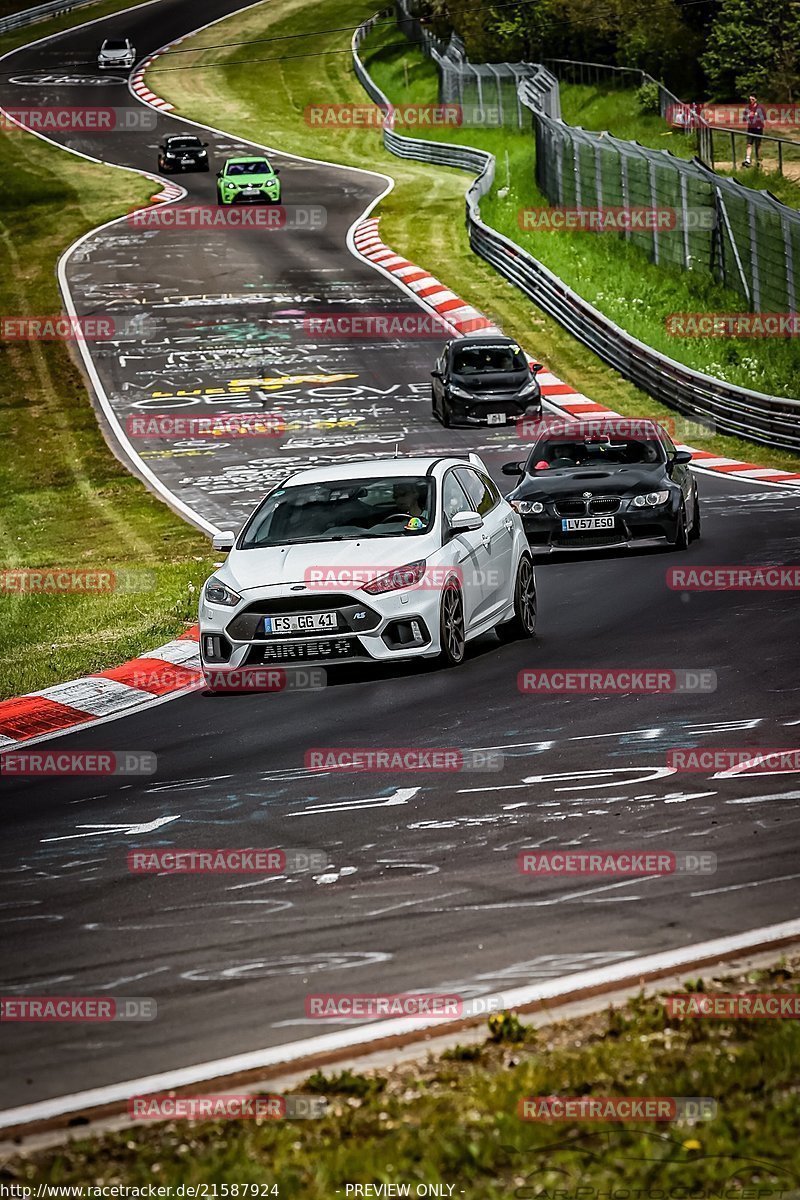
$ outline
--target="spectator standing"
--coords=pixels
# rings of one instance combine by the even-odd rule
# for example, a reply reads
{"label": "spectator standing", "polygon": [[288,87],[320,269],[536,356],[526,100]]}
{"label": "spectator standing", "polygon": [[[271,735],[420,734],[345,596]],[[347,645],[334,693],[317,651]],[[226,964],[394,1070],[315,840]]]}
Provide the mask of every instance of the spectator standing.
{"label": "spectator standing", "polygon": [[746,111],[747,137],[746,156],[742,166],[749,168],[752,164],[752,152],[755,147],[755,160],[758,165],[761,136],[762,138],[765,122],[764,108],[759,104],[756,96],[750,94]]}

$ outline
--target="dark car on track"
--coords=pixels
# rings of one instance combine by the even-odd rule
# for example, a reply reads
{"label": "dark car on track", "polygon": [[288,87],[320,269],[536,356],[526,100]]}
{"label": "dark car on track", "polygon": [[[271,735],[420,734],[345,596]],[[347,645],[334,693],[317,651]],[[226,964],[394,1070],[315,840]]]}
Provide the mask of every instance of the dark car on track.
{"label": "dark car on track", "polygon": [[677,449],[666,431],[653,420],[610,419],[585,421],[544,421],[526,460],[504,464],[503,474],[522,477],[507,499],[520,514],[530,546],[535,550],[583,550],[604,547],[666,545],[681,550],[700,535],[700,509],[696,479],[688,468],[692,453]]}
{"label": "dark car on track", "polygon": [[166,138],[159,146],[158,169],[163,172],[209,171],[209,161],[206,148],[208,144],[193,135],[174,135]]}
{"label": "dark car on track", "polygon": [[432,372],[432,414],[447,428],[456,425],[504,425],[522,420],[536,421],[541,415],[541,395],[536,375],[542,368],[541,364],[530,365],[521,347],[509,337],[485,334],[457,338],[447,343]]}

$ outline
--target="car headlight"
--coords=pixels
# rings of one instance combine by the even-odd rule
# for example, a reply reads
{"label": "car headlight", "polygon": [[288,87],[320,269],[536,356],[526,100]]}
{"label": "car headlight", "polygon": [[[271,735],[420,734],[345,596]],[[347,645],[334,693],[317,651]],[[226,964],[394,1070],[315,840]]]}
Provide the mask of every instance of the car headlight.
{"label": "car headlight", "polygon": [[538,501],[518,500],[510,500],[511,505],[516,511],[522,515],[540,514],[544,512],[545,508],[543,503]]}
{"label": "car headlight", "polygon": [[473,399],[472,394],[464,389],[454,384],[450,384],[449,389],[451,395],[458,398],[469,400]]}
{"label": "car headlight", "polygon": [[520,398],[524,398],[535,395],[538,395],[540,390],[538,381],[534,378],[531,378],[522,388],[519,393]]}
{"label": "car headlight", "polygon": [[378,595],[403,588],[414,586],[419,583],[423,576],[426,568],[426,559],[421,559],[392,570],[380,576],[363,586],[362,590],[371,595]]}
{"label": "car headlight", "polygon": [[205,598],[208,603],[232,607],[236,606],[241,601],[242,597],[216,577],[211,577],[207,582],[205,586]]}
{"label": "car headlight", "polygon": [[643,494],[636,495],[633,500],[634,507],[648,507],[661,505],[667,502],[669,498],[669,490],[661,490]]}

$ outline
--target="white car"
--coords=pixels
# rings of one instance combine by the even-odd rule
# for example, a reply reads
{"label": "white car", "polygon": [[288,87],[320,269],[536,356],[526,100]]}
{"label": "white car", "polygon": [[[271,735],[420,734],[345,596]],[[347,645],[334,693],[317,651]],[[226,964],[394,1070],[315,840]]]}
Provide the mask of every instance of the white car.
{"label": "white car", "polygon": [[384,661],[441,656],[445,665],[457,665],[464,659],[466,642],[495,628],[503,641],[535,635],[536,597],[534,572],[521,518],[502,497],[477,454],[466,459],[454,457],[382,458],[304,470],[287,478],[261,501],[238,535],[224,531],[213,538],[214,549],[230,551],[226,561],[203,586],[199,605],[201,659],[206,680],[214,690],[224,690],[225,677],[268,666]]}
{"label": "white car", "polygon": [[136,60],[136,50],[128,38],[122,39],[108,39],[104,40],[98,53],[98,65],[101,69],[106,68],[132,68]]}

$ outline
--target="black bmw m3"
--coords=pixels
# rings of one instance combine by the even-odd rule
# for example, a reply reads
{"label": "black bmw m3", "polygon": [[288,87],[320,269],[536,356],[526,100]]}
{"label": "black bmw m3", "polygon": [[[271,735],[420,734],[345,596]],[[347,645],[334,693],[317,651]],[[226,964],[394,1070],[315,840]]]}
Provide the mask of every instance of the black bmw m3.
{"label": "black bmw m3", "polygon": [[700,509],[696,479],[688,468],[692,453],[677,449],[666,431],[653,420],[609,419],[588,421],[544,420],[526,459],[504,465],[503,474],[523,477],[507,498],[521,516],[530,546],[535,550],[578,550],[624,546],[667,545],[679,551],[700,536]]}

